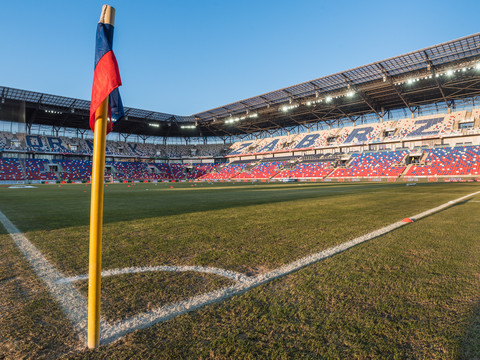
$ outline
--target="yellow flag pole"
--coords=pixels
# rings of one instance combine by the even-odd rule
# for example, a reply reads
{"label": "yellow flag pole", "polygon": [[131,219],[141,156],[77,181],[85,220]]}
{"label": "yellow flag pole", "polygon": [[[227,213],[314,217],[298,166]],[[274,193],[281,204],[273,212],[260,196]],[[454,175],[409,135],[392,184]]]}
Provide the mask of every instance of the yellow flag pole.
{"label": "yellow flag pole", "polygon": [[[101,104],[96,112],[93,155],[91,193],[90,241],[89,254],[89,276],[88,299],[88,332],[87,337],[88,347],[92,349],[98,346],[100,341],[100,307],[101,273],[102,237],[103,215],[104,181],[106,142],[108,115],[108,96]],[[114,25],[115,9],[107,5],[103,5],[100,22]]]}

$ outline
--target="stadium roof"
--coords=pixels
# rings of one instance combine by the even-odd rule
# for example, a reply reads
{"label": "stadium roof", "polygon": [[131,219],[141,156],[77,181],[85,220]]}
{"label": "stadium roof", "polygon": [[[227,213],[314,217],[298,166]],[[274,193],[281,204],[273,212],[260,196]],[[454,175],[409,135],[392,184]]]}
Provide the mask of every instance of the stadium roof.
{"label": "stadium roof", "polygon": [[463,38],[377,62],[334,74],[281,89],[196,114],[197,119],[208,120],[214,117],[226,117],[233,112],[260,109],[273,104],[281,104],[292,100],[324,94],[344,89],[350,86],[358,86],[371,82],[381,80],[386,76],[393,77],[427,68],[428,64],[432,66],[439,66],[474,56],[480,55],[480,33]]}
{"label": "stadium roof", "polygon": [[[309,81],[188,116],[182,116],[126,107],[127,119],[118,123],[114,131],[149,136],[225,136],[246,134],[320,122],[329,125],[340,119],[356,120],[365,114],[375,114],[380,117],[389,111],[406,108],[413,112],[420,106],[430,103],[442,103],[449,107],[456,100],[480,95],[480,33],[469,36]],[[4,119],[18,121],[23,115],[26,122],[84,129],[88,128],[89,101],[8,88],[0,87],[1,104],[0,115]],[[19,105],[25,103],[25,115],[14,114]]]}

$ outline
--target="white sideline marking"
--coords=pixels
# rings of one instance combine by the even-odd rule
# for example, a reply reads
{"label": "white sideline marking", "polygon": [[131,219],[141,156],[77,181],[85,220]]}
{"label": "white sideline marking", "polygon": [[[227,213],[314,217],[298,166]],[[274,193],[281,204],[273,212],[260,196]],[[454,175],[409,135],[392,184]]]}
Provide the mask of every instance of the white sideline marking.
{"label": "white sideline marking", "polygon": [[[278,278],[282,277],[329,257],[345,251],[357,245],[387,233],[398,228],[408,224],[400,221],[380,229],[320,252],[305,257],[267,273],[254,277],[248,282],[233,285],[175,303],[160,307],[147,312],[142,313],[121,321],[115,322],[111,328],[105,330],[102,334],[102,344],[107,344],[117,340],[128,333],[140,329],[146,328],[156,323],[162,322],[213,303],[222,301]],[[412,217],[417,220],[444,209],[475,195],[480,194],[480,191],[462,197],[421,213]]]}
{"label": "white sideline marking", "polygon": [[[204,273],[209,273],[228,278],[234,281],[242,283],[250,281],[251,277],[232,271],[212,267],[190,266],[157,266],[153,267],[134,267],[119,269],[114,269],[106,270],[101,272],[101,278],[105,277],[126,274],[149,272],[186,272],[190,271]],[[59,283],[64,283],[75,282],[83,280],[88,280],[88,274],[65,278],[58,280]]]}
{"label": "white sideline marking", "polygon": [[[222,301],[261,285],[287,275],[324,259],[345,251],[357,245],[385,234],[408,224],[403,222],[399,221],[344,243],[305,257],[267,273],[252,277],[221,269],[189,266],[179,267],[165,266],[138,268],[116,269],[102,272],[102,276],[110,276],[127,273],[151,271],[198,271],[219,274],[217,271],[237,282],[236,284],[175,303],[160,307],[111,324],[101,319],[101,344],[107,344],[117,340],[128,333],[162,322],[213,303]],[[87,311],[87,302],[71,283],[78,280],[87,279],[86,275],[66,278],[51,265],[40,252],[10,221],[0,210],[0,221],[11,236],[17,246],[31,265],[39,277],[43,280],[70,320],[79,334],[80,338],[85,341],[86,337]],[[480,194],[480,190],[411,217],[417,220],[449,207],[470,197]],[[181,267],[189,270],[179,270]]]}
{"label": "white sideline marking", "polygon": [[0,221],[12,238],[16,245],[30,264],[38,276],[43,280],[54,297],[60,305],[62,309],[77,331],[82,341],[86,341],[86,334],[87,302],[85,298],[69,283],[59,283],[64,277],[59,271],[54,268],[42,254],[19,230],[0,210]]}

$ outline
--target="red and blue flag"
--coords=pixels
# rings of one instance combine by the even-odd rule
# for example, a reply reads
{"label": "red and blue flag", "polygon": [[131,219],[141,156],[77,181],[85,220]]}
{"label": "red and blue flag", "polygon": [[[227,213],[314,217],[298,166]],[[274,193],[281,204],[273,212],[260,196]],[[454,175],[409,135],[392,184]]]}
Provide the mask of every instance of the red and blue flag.
{"label": "red and blue flag", "polygon": [[91,101],[90,108],[90,127],[94,132],[96,116],[96,111],[101,104],[108,96],[109,100],[107,134],[112,131],[114,125],[125,116],[124,110],[118,87],[122,85],[119,71],[117,61],[112,49],[114,26],[100,22],[98,24],[96,36],[95,67]]}

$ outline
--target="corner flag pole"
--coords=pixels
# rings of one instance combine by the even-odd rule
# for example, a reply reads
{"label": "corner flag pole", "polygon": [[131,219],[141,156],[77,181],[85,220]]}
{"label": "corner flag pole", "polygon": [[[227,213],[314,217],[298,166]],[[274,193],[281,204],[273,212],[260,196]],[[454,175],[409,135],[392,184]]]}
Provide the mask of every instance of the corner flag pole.
{"label": "corner flag pole", "polygon": [[[102,238],[103,214],[104,186],[104,177],[107,127],[108,119],[109,97],[107,96],[95,112],[95,124],[91,190],[90,242],[89,247],[89,275],[88,298],[88,332],[87,336],[88,348],[92,349],[98,346],[100,342],[100,306],[101,272]],[[115,9],[107,5],[103,5],[100,22],[114,26],[115,14]]]}

